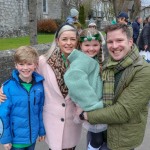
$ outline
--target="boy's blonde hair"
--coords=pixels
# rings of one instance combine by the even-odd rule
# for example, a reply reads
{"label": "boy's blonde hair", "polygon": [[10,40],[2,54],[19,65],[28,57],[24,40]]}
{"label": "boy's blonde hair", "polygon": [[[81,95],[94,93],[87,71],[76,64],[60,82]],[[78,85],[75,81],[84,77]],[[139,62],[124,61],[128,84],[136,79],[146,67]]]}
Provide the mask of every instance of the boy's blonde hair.
{"label": "boy's blonde hair", "polygon": [[37,50],[34,48],[30,46],[22,46],[20,47],[15,51],[14,58],[15,63],[26,62],[31,62],[38,63],[39,56]]}

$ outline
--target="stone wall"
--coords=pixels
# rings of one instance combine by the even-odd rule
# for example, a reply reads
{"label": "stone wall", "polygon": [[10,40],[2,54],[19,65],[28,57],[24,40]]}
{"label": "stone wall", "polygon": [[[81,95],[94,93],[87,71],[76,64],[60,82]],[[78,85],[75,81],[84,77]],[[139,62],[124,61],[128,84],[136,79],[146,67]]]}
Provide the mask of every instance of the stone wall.
{"label": "stone wall", "polygon": [[0,0],[0,33],[0,37],[3,37],[18,36],[19,34],[24,35],[25,35],[26,31],[26,27],[28,26],[28,9],[27,0]]}
{"label": "stone wall", "polygon": [[[0,85],[5,81],[10,78],[11,73],[14,68],[13,53],[14,55],[15,50],[7,50],[3,51],[0,51]],[[39,55],[46,53],[46,51],[50,48],[50,44],[42,44],[33,46],[34,47],[38,50]]]}
{"label": "stone wall", "polygon": [[[12,37],[23,36],[28,35],[29,19],[28,0],[0,0],[0,37],[6,38],[7,37]],[[42,0],[37,0],[37,19],[39,20],[44,18],[57,19],[61,19],[61,1],[57,0],[53,1],[54,0],[47,0],[47,9],[48,9],[47,13],[43,13],[43,5]]]}

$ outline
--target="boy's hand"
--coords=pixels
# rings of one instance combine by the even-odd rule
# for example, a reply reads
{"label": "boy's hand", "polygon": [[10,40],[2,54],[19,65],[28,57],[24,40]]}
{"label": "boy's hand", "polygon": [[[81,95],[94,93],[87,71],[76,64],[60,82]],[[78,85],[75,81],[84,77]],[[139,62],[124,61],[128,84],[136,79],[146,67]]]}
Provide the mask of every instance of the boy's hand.
{"label": "boy's hand", "polygon": [[40,136],[38,140],[40,142],[44,141],[45,140],[45,136]]}
{"label": "boy's hand", "polygon": [[6,144],[3,145],[5,150],[10,150],[12,146],[12,144],[10,143]]}

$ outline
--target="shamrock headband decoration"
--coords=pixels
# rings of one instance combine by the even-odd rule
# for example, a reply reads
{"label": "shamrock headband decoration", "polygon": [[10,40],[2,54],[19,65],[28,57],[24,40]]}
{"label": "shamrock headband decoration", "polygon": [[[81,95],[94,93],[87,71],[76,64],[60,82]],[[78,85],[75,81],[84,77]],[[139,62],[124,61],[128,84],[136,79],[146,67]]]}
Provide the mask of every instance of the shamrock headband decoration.
{"label": "shamrock headband decoration", "polygon": [[101,40],[100,34],[91,35],[91,33],[88,34],[90,35],[85,36],[81,36],[80,38],[80,42],[88,41],[97,40],[99,40],[97,41]]}

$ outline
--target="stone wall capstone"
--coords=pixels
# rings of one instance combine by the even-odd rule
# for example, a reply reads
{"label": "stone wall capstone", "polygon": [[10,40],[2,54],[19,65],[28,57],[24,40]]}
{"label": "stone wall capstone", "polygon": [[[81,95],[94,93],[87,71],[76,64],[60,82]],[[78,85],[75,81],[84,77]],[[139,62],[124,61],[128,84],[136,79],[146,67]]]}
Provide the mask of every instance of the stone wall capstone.
{"label": "stone wall capstone", "polygon": [[[15,51],[13,48],[12,50],[10,50],[0,51],[0,85],[5,81],[10,78],[12,70],[14,69],[14,62],[13,55]],[[43,44],[35,45],[32,47],[36,48],[39,54],[40,55],[46,53],[49,48],[50,48],[51,44],[50,43],[48,44]]]}

